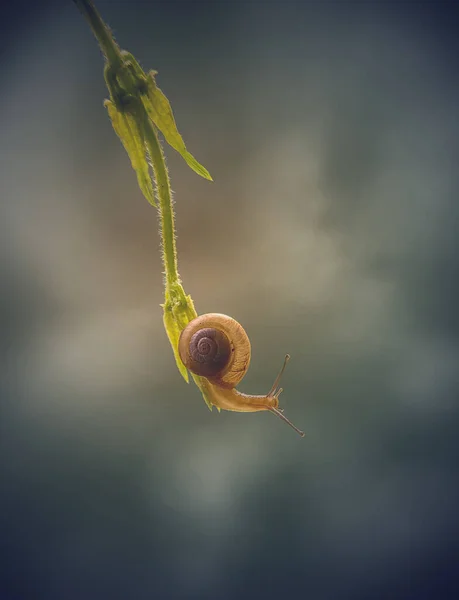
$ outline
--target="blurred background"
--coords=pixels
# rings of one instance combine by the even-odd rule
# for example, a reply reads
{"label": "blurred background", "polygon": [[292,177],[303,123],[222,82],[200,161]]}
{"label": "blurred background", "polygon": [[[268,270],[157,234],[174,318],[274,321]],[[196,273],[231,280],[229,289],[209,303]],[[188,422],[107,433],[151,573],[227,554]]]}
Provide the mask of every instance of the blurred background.
{"label": "blurred background", "polygon": [[0,599],[17,600],[305,598],[309,600],[457,598],[458,582],[459,331],[458,306],[459,141],[458,20],[454,3],[431,2],[265,1],[98,0],[97,6],[122,47],[132,52],[146,69],[158,69],[157,81],[173,105],[179,129],[190,151],[212,172],[214,183],[200,179],[171,148],[167,154],[176,203],[180,273],[199,313],[224,312],[243,324],[252,342],[252,366],[239,388],[248,393],[266,393],[288,351],[293,356],[283,380],[281,404],[292,421],[307,433],[303,440],[272,414],[209,413],[195,385],[187,386],[179,375],[161,322],[163,294],[157,216],[138,190],[135,175],[106,115],[102,56],[85,20],[71,1],[33,3],[20,0],[2,12],[0,50],[1,99],[0,128],[1,426]]}

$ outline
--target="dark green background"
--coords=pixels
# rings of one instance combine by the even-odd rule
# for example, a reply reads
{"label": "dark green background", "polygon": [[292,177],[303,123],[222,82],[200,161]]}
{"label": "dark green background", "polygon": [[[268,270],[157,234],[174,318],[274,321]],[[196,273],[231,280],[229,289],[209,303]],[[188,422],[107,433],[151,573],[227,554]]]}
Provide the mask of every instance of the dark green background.
{"label": "dark green background", "polygon": [[252,366],[239,389],[251,393],[267,392],[286,352],[293,355],[283,382],[282,407],[307,436],[303,440],[271,414],[210,413],[193,384],[187,387],[178,373],[161,323],[162,281],[156,213],[139,193],[133,171],[105,113],[101,55],[85,21],[72,2],[18,3],[3,9],[0,64],[1,429],[0,592],[1,600],[300,599],[314,600],[453,599],[457,582],[459,485],[457,476],[459,411],[458,228],[458,20],[454,4],[425,2],[157,1],[100,0],[97,5],[118,39],[148,69],[158,69],[158,84],[169,97],[188,148],[213,174],[214,184],[198,178],[171,149],[167,154],[176,201],[180,271],[199,312],[225,312],[244,324],[252,343]]}

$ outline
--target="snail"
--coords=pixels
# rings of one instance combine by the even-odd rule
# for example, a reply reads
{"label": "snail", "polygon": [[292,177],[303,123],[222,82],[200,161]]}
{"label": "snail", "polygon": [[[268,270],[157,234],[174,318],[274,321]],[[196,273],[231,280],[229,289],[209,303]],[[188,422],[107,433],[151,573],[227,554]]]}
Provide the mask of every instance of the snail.
{"label": "snail", "polygon": [[249,366],[251,355],[251,347],[249,339],[243,327],[231,317],[216,313],[208,313],[195,318],[182,330],[179,341],[179,354],[183,363],[189,371],[207,380],[206,392],[212,404],[221,409],[242,412],[253,412],[267,410],[277,415],[303,437],[305,435],[286,418],[278,407],[281,390],[278,386],[290,356],[286,354],[283,366],[275,380],[273,385],[267,395],[250,395],[242,393],[235,389],[244,376]]}

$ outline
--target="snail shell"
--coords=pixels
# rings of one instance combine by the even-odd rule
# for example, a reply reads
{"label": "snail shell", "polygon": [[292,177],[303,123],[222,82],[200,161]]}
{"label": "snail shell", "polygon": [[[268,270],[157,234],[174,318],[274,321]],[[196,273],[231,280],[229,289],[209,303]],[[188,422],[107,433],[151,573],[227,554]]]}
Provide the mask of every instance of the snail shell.
{"label": "snail shell", "polygon": [[210,313],[198,317],[190,322],[181,334],[179,342],[179,352],[182,362],[194,374],[205,377],[213,384],[226,388],[234,388],[243,378],[250,364],[251,352],[251,347],[249,339],[243,327],[235,320],[229,316],[217,313]]}
{"label": "snail shell", "polygon": [[282,390],[278,385],[290,356],[286,355],[283,366],[269,392],[264,395],[251,395],[240,392],[235,388],[244,376],[250,364],[251,348],[249,338],[241,325],[229,316],[217,313],[210,313],[198,317],[190,322],[181,333],[179,341],[179,354],[182,361],[189,371],[201,377],[201,388],[207,400],[213,405],[225,410],[241,412],[255,412],[267,410],[275,414],[293,428],[302,438],[305,434],[291,423],[278,408],[280,394]]}

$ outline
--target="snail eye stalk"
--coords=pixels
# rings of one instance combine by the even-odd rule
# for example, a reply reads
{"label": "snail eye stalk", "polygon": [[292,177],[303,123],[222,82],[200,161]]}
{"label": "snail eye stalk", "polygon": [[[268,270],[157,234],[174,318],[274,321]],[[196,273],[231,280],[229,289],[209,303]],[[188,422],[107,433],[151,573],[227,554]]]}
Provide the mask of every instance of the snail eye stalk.
{"label": "snail eye stalk", "polygon": [[281,387],[278,391],[277,389],[288,362],[290,359],[290,355],[286,354],[283,365],[281,369],[274,382],[272,387],[268,393],[269,398],[270,397],[274,397],[278,398],[283,389]]}
{"label": "snail eye stalk", "polygon": [[273,407],[267,407],[269,411],[276,415],[285,422],[298,433],[301,437],[305,437],[305,433],[298,428],[281,412],[277,409]]}
{"label": "snail eye stalk", "polygon": [[[275,380],[273,385],[268,394],[268,397],[273,397],[278,399],[284,388],[277,389],[287,364],[290,359],[290,355],[288,353],[285,357],[283,365],[280,371]],[[276,408],[272,407],[267,407],[269,411],[276,415],[284,421],[298,433],[301,437],[305,437],[305,433],[299,429],[284,415],[282,411]]]}

